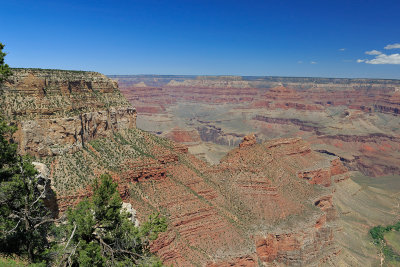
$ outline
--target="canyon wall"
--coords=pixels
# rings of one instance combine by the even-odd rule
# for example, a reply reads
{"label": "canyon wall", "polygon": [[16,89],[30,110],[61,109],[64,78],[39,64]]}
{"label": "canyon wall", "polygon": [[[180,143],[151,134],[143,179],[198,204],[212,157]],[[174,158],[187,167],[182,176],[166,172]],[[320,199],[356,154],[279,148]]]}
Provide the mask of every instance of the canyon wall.
{"label": "canyon wall", "polygon": [[0,98],[2,109],[0,113],[18,127],[13,139],[19,144],[19,149],[22,154],[29,154],[36,157],[42,157],[78,151],[91,140],[101,137],[110,136],[113,132],[136,127],[136,112],[121,94],[116,83],[103,75],[98,73],[90,72],[51,70],[21,69],[13,69],[13,75],[2,86],[0,92]]}
{"label": "canyon wall", "polygon": [[[312,144],[313,149],[338,156],[349,169],[359,171],[368,176],[399,175],[400,149],[400,132],[398,126],[400,122],[400,80],[305,78],[277,77],[203,76],[149,76],[112,76],[120,85],[122,93],[136,106],[141,118],[138,122],[139,127],[159,135],[171,138],[175,141],[188,145],[191,152],[215,164],[230,149],[237,146],[243,136],[254,132],[258,141],[284,137],[300,136]],[[197,139],[180,138],[184,132],[201,138]],[[179,135],[173,133],[179,131]]]}

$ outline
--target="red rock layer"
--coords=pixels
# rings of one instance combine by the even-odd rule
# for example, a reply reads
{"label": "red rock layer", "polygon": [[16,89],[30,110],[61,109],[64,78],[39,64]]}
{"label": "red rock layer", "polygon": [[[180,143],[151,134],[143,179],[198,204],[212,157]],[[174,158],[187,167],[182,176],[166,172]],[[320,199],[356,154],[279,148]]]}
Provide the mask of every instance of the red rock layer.
{"label": "red rock layer", "polygon": [[[207,173],[212,173],[211,180],[218,184],[222,194],[226,197],[231,208],[241,212],[233,214],[240,220],[261,221],[272,224],[278,219],[283,219],[290,215],[307,212],[301,201],[313,195],[313,189],[305,184],[302,180],[290,174],[297,174],[299,165],[311,169],[311,164],[319,161],[328,164],[330,178],[344,172],[345,168],[338,163],[337,159],[325,159],[319,155],[312,152],[308,145],[299,139],[283,139],[259,145],[243,147],[239,150],[234,150],[214,169],[210,169]],[[279,234],[270,234],[264,238],[260,237],[253,239],[255,252],[246,256],[238,256],[232,260],[209,263],[224,266],[250,266],[259,260],[266,263],[275,261],[290,265],[310,263],[317,261],[323,261],[325,256],[338,253],[338,249],[334,246],[333,229],[326,223],[336,218],[330,194],[319,197],[314,204],[322,209],[323,213],[306,225],[305,230],[295,231]],[[211,201],[215,196],[206,198]],[[325,255],[323,258],[318,255]]]}
{"label": "red rock layer", "polygon": [[[344,82],[340,80],[308,79],[292,79],[282,80],[283,86],[271,81],[231,80],[227,78],[194,79],[181,77],[178,81],[161,83],[151,82],[158,87],[137,87],[126,79],[119,82],[122,91],[138,110],[139,114],[170,114],[168,108],[181,103],[203,103],[207,105],[224,104],[232,105],[232,110],[239,109],[250,109],[255,115],[253,119],[248,120],[257,127],[261,125],[260,121],[265,121],[269,127],[277,126],[282,136],[286,136],[293,129],[292,125],[299,127],[300,134],[313,135],[308,141],[320,136],[319,141],[328,145],[342,145],[343,154],[350,154],[356,156],[351,162],[346,163],[346,167],[360,171],[366,175],[377,176],[399,174],[400,170],[396,163],[399,159],[398,147],[400,142],[391,140],[388,147],[384,137],[374,136],[375,140],[366,141],[356,140],[360,136],[354,136],[354,141],[338,141],[336,137],[326,135],[329,131],[329,121],[322,125],[310,122],[301,117],[293,117],[293,110],[298,110],[302,112],[316,112],[317,116],[329,108],[341,106],[347,108],[343,113],[333,116],[342,116],[346,121],[357,120],[364,120],[369,129],[365,135],[369,134],[374,129],[369,126],[372,122],[366,114],[375,113],[383,113],[393,115],[392,119],[388,117],[384,120],[398,120],[400,112],[400,94],[398,82],[394,81],[376,80],[367,81],[361,80],[348,80]],[[194,134],[196,141],[199,135],[202,142],[211,142],[221,145],[236,146],[240,138],[227,134],[215,124],[199,121],[199,125],[195,125],[198,134]],[[183,128],[181,132],[170,132],[167,137],[179,142],[186,142],[191,139],[184,132]],[[263,115],[263,110],[276,110],[278,109],[289,116],[276,117]],[[343,128],[343,132],[351,133],[350,129]],[[193,125],[188,126],[193,132]],[[267,136],[272,130],[263,135]],[[335,131],[341,127],[334,127]],[[380,125],[375,125],[378,130]],[[393,133],[391,138],[396,137]]]}
{"label": "red rock layer", "polygon": [[348,171],[347,170],[342,163],[339,158],[336,158],[332,160],[330,165],[326,167],[317,169],[310,170],[306,170],[298,173],[298,177],[306,180],[311,184],[318,184],[327,187],[331,186],[332,182],[332,177],[339,175],[344,174]]}
{"label": "red rock layer", "polygon": [[188,143],[199,142],[201,141],[199,133],[195,130],[188,131],[188,130],[181,129],[177,127],[173,129],[165,136],[168,138],[173,141],[181,143]]}
{"label": "red rock layer", "polygon": [[241,104],[249,102],[251,107],[277,109],[275,108],[287,109],[291,108],[301,110],[319,111],[329,106],[346,106],[352,109],[356,109],[366,112],[379,112],[400,115],[400,93],[389,87],[375,88],[371,89],[361,88],[342,88],[339,84],[337,89],[331,89],[332,85],[326,87],[330,89],[317,89],[313,88],[306,90],[302,89],[300,85],[295,85],[291,88],[280,86],[269,89],[270,90],[251,88],[221,88],[186,86],[178,86],[148,87],[136,87],[120,81],[121,92],[139,109],[146,113],[156,113],[165,112],[165,107],[172,104],[180,102],[202,102],[211,104],[222,103],[234,103]]}
{"label": "red rock layer", "polygon": [[[308,144],[297,138],[276,140],[260,144],[242,146],[232,151],[216,166],[208,166],[202,161],[187,153],[187,147],[177,144],[167,147],[163,147],[155,143],[151,151],[156,157],[142,157],[134,161],[128,160],[122,164],[126,171],[117,174],[111,173],[118,186],[118,190],[125,201],[129,201],[138,212],[139,220],[145,220],[147,215],[157,210],[168,217],[169,229],[151,244],[151,250],[159,255],[166,265],[183,266],[207,265],[212,266],[254,266],[260,262],[268,263],[275,262],[288,265],[318,263],[338,252],[334,242],[334,230],[328,223],[336,219],[331,190],[318,189],[297,175],[305,170],[328,168],[330,177],[344,174],[345,169],[336,158],[313,152]],[[59,197],[60,210],[64,211],[67,206],[74,205],[83,198],[90,196],[90,188],[77,194]],[[293,217],[299,227],[289,228],[280,225],[281,221],[289,220]],[[320,208],[320,213],[310,208],[310,204]],[[266,232],[262,229],[267,226],[270,230]],[[245,143],[254,139],[247,137]]]}

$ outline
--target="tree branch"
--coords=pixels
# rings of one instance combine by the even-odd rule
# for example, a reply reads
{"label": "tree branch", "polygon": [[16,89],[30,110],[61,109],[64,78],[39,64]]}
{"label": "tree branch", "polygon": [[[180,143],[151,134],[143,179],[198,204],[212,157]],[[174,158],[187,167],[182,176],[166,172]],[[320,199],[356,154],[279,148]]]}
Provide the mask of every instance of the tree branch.
{"label": "tree branch", "polygon": [[46,223],[53,222],[57,222],[61,220],[61,218],[57,219],[50,219],[44,220],[34,225],[34,227],[35,229],[41,225]]}
{"label": "tree branch", "polygon": [[30,206],[32,208],[40,199],[44,198],[47,184],[48,180],[46,178],[45,180],[45,184],[44,184],[42,192],[40,194],[37,198]]}
{"label": "tree branch", "polygon": [[66,248],[70,245],[69,244],[73,237],[75,233],[77,226],[74,221],[73,225],[74,223],[74,228],[68,241],[64,249],[65,252]]}
{"label": "tree branch", "polygon": [[14,228],[8,231],[3,231],[4,235],[6,236],[10,234],[16,230],[20,223],[22,219],[19,219],[19,220]]}

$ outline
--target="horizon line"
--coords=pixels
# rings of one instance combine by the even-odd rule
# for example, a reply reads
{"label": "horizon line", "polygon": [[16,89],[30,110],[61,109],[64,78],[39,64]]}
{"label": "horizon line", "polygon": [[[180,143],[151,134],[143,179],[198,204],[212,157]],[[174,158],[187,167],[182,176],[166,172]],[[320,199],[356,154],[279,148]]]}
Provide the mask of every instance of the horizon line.
{"label": "horizon line", "polygon": [[302,79],[300,78],[313,79],[326,79],[359,80],[375,80],[396,81],[400,81],[400,78],[384,78],[372,77],[374,78],[368,77],[335,77],[313,76],[291,76],[281,75],[283,76],[277,75],[246,75],[224,74],[175,74],[120,74],[106,74],[98,71],[90,70],[83,70],[61,69],[40,68],[32,67],[10,67],[10,69],[17,69],[15,70],[21,69],[36,70],[59,71],[84,72],[94,72],[102,74],[108,77],[115,76],[155,76],[166,77],[170,76],[191,77],[239,77],[246,78],[244,77],[261,78],[295,78]]}

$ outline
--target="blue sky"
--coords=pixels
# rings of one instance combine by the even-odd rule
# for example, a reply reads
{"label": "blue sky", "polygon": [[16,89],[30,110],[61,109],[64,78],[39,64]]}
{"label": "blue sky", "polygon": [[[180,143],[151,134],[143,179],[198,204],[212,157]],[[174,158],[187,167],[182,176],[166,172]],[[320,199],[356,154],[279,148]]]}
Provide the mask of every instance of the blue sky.
{"label": "blue sky", "polygon": [[127,1],[81,1],[1,0],[1,14],[0,41],[6,45],[5,51],[9,53],[5,60],[10,66],[85,70],[97,71],[107,74],[148,74],[257,75],[339,77],[400,78],[400,44],[400,5],[400,1],[370,0],[285,0],[243,1],[201,0],[163,1],[159,0]]}

